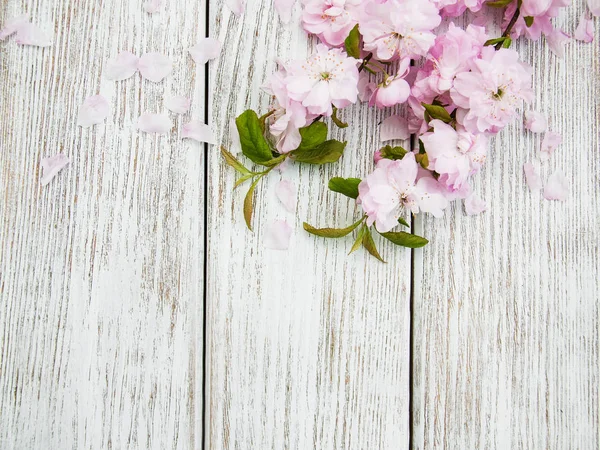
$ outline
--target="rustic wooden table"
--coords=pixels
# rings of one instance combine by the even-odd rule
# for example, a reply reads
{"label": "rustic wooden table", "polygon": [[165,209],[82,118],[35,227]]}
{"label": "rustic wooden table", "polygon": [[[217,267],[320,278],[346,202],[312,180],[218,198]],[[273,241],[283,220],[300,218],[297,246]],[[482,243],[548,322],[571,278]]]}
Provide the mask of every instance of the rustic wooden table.
{"label": "rustic wooden table", "polygon": [[[234,17],[221,1],[168,1],[160,14],[148,15],[137,0],[5,0],[0,11],[0,23],[27,10],[38,23],[54,27],[54,46],[44,49],[17,46],[11,38],[0,45],[0,449],[354,449],[599,449],[599,323],[600,155],[598,129],[600,118],[600,55],[598,44],[569,44],[561,61],[542,43],[519,42],[518,49],[534,69],[536,98],[532,107],[548,114],[552,128],[564,135],[564,142],[543,170],[543,177],[560,168],[572,182],[568,202],[546,202],[526,188],[521,166],[536,156],[541,140],[516,123],[494,140],[490,158],[475,187],[490,203],[487,213],[468,218],[458,206],[441,219],[415,220],[414,228],[432,239],[422,252],[382,246],[387,266],[360,252],[348,258],[349,241],[326,242],[303,233],[301,223],[340,225],[350,223],[355,206],[326,190],[324,181],[332,176],[363,176],[373,167],[369,156],[380,142],[372,132],[387,114],[356,106],[343,114],[362,125],[344,133],[349,152],[337,166],[293,168],[284,175],[298,184],[300,201],[295,215],[285,213],[274,196],[278,175],[268,178],[258,196],[254,235],[246,230],[241,211],[243,191],[232,191],[235,175],[219,158],[218,148],[180,140],[176,132],[161,138],[134,131],[137,118],[143,111],[161,112],[164,93],[182,94],[194,98],[192,113],[176,119],[177,130],[188,117],[207,118],[220,142],[229,147],[231,119],[248,107],[266,109],[269,99],[258,89],[275,67],[275,57],[303,57],[312,47],[298,25],[299,5],[291,25],[281,25],[270,0],[249,0],[244,16]],[[123,49],[138,53],[160,50],[174,59],[174,73],[158,85],[135,77],[115,84],[101,76],[107,60]],[[110,98],[112,112],[105,124],[86,129],[76,127],[77,109],[85,97],[98,93]],[[284,216],[296,227],[289,252],[265,250],[261,240],[268,222]],[[207,32],[224,42],[222,56],[205,69],[193,63],[186,50]],[[48,187],[40,187],[40,159],[63,151],[73,162]],[[556,23],[572,34],[584,9],[583,0],[575,0]]]}

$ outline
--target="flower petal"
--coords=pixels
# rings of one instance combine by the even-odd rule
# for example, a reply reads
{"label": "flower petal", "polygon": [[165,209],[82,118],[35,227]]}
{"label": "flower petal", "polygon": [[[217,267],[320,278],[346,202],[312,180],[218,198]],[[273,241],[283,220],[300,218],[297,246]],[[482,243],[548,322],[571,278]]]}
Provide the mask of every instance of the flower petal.
{"label": "flower petal", "polygon": [[52,157],[41,159],[41,165],[43,173],[41,180],[41,185],[44,186],[48,184],[58,173],[60,171],[69,164],[70,160],[63,154],[61,153]]}
{"label": "flower petal", "polygon": [[212,132],[209,126],[200,121],[197,120],[193,120],[183,126],[181,136],[183,138],[190,138],[195,140],[199,142],[204,142],[210,144],[216,144],[216,141]]}
{"label": "flower petal", "polygon": [[151,14],[158,12],[159,9],[162,5],[163,1],[161,0],[149,0],[145,2],[144,7],[145,11]]}
{"label": "flower petal", "polygon": [[558,146],[562,143],[562,137],[560,134],[549,131],[545,135],[543,141],[542,140],[540,159],[543,161],[547,161],[554,152]]}
{"label": "flower petal", "polygon": [[3,28],[0,31],[0,40],[2,40],[16,32],[23,26],[29,22],[29,18],[28,15],[22,15],[9,20],[5,23]]}
{"label": "flower petal", "polygon": [[400,139],[404,140],[409,138],[410,134],[408,128],[408,122],[405,118],[395,115],[384,120],[381,126],[380,131],[380,141],[384,142],[389,140]]}
{"label": "flower petal", "polygon": [[565,52],[565,44],[571,41],[571,37],[559,29],[554,29],[550,34],[546,35],[546,40],[551,50],[559,57],[564,58]]}
{"label": "flower petal", "polygon": [[79,109],[78,120],[77,125],[84,127],[88,127],[97,124],[102,123],[106,118],[108,116],[110,107],[108,101],[101,95],[96,95],[87,98],[83,103]]}
{"label": "flower petal", "polygon": [[293,7],[297,0],[274,0],[274,5],[282,23],[287,24],[291,21]]}
{"label": "flower petal", "polygon": [[553,200],[564,201],[567,199],[569,191],[568,182],[564,175],[561,172],[557,171],[550,176],[544,189],[544,198],[548,200]]}
{"label": "flower petal", "polygon": [[587,3],[588,7],[593,15],[597,17],[600,16],[600,0],[587,0]]}
{"label": "flower petal", "polygon": [[292,227],[284,220],[274,220],[268,228],[264,237],[264,244],[266,248],[277,250],[287,250],[289,247],[290,240],[292,233]]}
{"label": "flower petal", "polygon": [[148,113],[144,113],[139,117],[137,126],[139,130],[149,133],[153,133],[164,134],[168,133],[171,129],[173,125],[171,121],[167,115],[159,114]]}
{"label": "flower petal", "polygon": [[473,193],[468,197],[466,198],[464,202],[466,214],[469,215],[476,215],[486,211],[487,205],[485,201],[480,198],[477,194]]}
{"label": "flower petal", "polygon": [[108,79],[117,81],[126,79],[134,75],[138,68],[139,58],[133,53],[126,51],[122,51],[113,59],[108,61],[107,66],[105,70],[105,74]]}
{"label": "flower petal", "polygon": [[592,42],[594,38],[594,27],[593,20],[586,17],[586,12],[581,17],[580,22],[574,34],[574,38],[581,41],[588,43]]}
{"label": "flower petal", "polygon": [[16,40],[17,44],[24,45],[29,45],[33,46],[46,47],[52,45],[52,43],[48,35],[42,30],[38,26],[31,23],[23,23],[17,30]]}
{"label": "flower petal", "polygon": [[184,114],[188,112],[191,106],[191,101],[189,98],[182,96],[172,96],[168,97],[164,100],[164,104],[166,108],[175,113]]}
{"label": "flower petal", "polygon": [[227,6],[235,15],[239,16],[244,13],[245,8],[246,0],[225,0],[225,3]]}
{"label": "flower petal", "polygon": [[539,173],[531,163],[525,163],[523,167],[527,183],[531,191],[541,190],[542,186],[542,181]]}
{"label": "flower petal", "polygon": [[172,62],[166,55],[156,52],[149,52],[141,56],[138,63],[138,68],[143,78],[147,79],[153,82],[160,82],[172,72]]}
{"label": "flower petal", "polygon": [[525,128],[535,133],[541,133],[547,131],[547,120],[545,116],[541,113],[534,111],[525,111]]}
{"label": "flower petal", "polygon": [[277,197],[283,205],[287,211],[291,212],[295,212],[297,203],[297,193],[296,186],[290,181],[286,180],[282,180],[277,184],[276,189],[276,193]]}
{"label": "flower petal", "polygon": [[218,57],[221,51],[221,44],[218,40],[214,38],[208,37],[209,38],[204,38],[196,45],[188,50],[190,54],[194,61],[198,64],[205,64],[210,60],[214,59]]}

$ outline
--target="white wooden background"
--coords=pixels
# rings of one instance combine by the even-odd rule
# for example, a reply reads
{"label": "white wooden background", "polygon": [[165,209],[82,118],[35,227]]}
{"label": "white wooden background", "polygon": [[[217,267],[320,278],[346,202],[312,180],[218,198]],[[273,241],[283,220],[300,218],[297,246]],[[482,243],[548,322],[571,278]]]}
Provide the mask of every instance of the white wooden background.
{"label": "white wooden background", "polygon": [[[415,229],[432,239],[422,252],[381,245],[387,266],[361,253],[347,256],[351,240],[329,242],[309,236],[300,229],[303,219],[318,225],[348,225],[356,212],[350,201],[324,189],[330,176],[363,176],[373,168],[370,156],[379,143],[372,131],[389,114],[355,106],[342,114],[361,126],[339,134],[350,143],[341,164],[317,168],[296,166],[281,175],[273,173],[259,189],[254,235],[245,229],[241,209],[244,190],[232,192],[235,174],[221,162],[217,148],[178,139],[182,122],[207,115],[220,142],[229,147],[231,119],[248,107],[266,109],[269,99],[258,89],[275,67],[275,59],[305,56],[312,45],[298,27],[299,5],[289,26],[280,23],[270,0],[249,0],[245,14],[238,19],[220,1],[178,2],[168,0],[160,14],[146,15],[138,1],[102,0],[4,0],[0,10],[0,23],[25,11],[54,33],[54,46],[44,49],[17,46],[11,38],[0,46],[0,449],[96,449],[101,448],[206,449],[596,449],[600,446],[599,359],[600,121],[600,54],[597,44],[569,44],[564,61],[557,58],[541,43],[519,43],[520,54],[535,67],[536,109],[547,112],[552,128],[564,135],[564,143],[542,170],[545,177],[558,168],[573,182],[567,203],[548,202],[527,190],[521,166],[536,156],[541,140],[515,123],[495,140],[489,162],[475,187],[489,202],[488,212],[469,218],[456,206],[442,219],[415,219]],[[115,84],[102,78],[104,63],[120,50],[166,52],[175,62],[173,74],[159,85],[135,77]],[[170,136],[156,137],[134,131],[136,119],[144,111],[163,112],[162,96],[172,93],[194,97],[191,114],[175,117],[176,128]],[[105,125],[84,129],[75,126],[77,109],[84,98],[98,92],[109,98],[113,109]],[[224,43],[222,56],[205,69],[195,65],[185,51],[207,32]],[[289,252],[266,250],[261,240],[270,221],[285,217],[295,228]],[[73,162],[48,187],[39,187],[39,159],[63,151]],[[296,214],[284,212],[273,191],[280,178],[293,180],[300,189]],[[572,34],[585,7],[580,0],[556,22]]]}

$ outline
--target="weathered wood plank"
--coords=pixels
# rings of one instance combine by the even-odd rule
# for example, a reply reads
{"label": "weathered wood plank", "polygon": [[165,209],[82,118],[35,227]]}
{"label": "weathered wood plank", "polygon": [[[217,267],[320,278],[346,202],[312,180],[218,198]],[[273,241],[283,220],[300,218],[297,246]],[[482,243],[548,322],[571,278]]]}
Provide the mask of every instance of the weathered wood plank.
{"label": "weathered wood plank", "polygon": [[[235,175],[222,161],[215,146],[209,156],[208,258],[207,326],[208,386],[207,436],[209,449],[259,448],[292,449],[376,448],[381,449],[406,448],[408,441],[408,373],[410,252],[381,244],[382,255],[390,261],[386,266],[361,252],[347,256],[353,240],[327,241],[309,236],[301,229],[303,220],[319,226],[340,226],[352,223],[359,214],[345,197],[326,191],[326,181],[333,176],[362,176],[372,169],[371,154],[379,144],[372,132],[382,115],[362,106],[342,112],[360,125],[337,135],[349,140],[347,154],[339,164],[322,167],[293,166],[281,175],[273,173],[259,188],[254,235],[245,228],[241,209],[246,187],[232,192]],[[308,54],[309,44],[299,25],[299,4],[292,25],[282,26],[270,2],[248,2],[246,13],[238,19],[220,2],[211,3],[211,34],[224,42],[224,53],[210,71],[211,119],[222,142],[229,147],[229,121],[248,107],[267,110],[270,98],[259,89],[275,68],[275,58],[299,58]],[[276,218],[285,218],[295,228],[289,251],[281,252],[265,249],[263,243],[268,224]],[[297,214],[286,213],[275,197],[274,189],[280,177],[291,180],[299,187]]]}
{"label": "weathered wood plank", "polygon": [[[0,447],[7,449],[190,448],[201,441],[201,402],[203,259],[203,147],[179,140],[178,129],[187,117],[175,117],[176,129],[167,138],[145,135],[134,130],[139,113],[167,111],[162,106],[163,93],[194,95],[193,115],[204,116],[204,68],[197,69],[185,50],[204,34],[205,2],[169,2],[162,13],[151,16],[143,11],[142,2],[102,1],[8,1],[0,11],[0,22],[27,11],[35,22],[54,30],[54,45],[47,49],[18,47],[13,39],[0,43],[0,199]],[[174,74],[158,85],[142,80],[139,75],[116,84],[101,78],[106,61],[124,49],[140,54],[146,51],[162,51],[174,58]],[[105,124],[87,130],[76,127],[77,109],[85,97],[100,92],[110,99],[112,112]],[[40,187],[39,159],[63,151],[73,162],[48,187]]]}
{"label": "weathered wood plank", "polygon": [[[533,64],[536,90],[535,109],[548,113],[552,130],[563,133],[564,143],[541,169],[544,180],[558,168],[571,180],[571,196],[566,203],[548,202],[538,193],[532,194],[524,182],[522,165],[538,157],[541,137],[524,131],[521,123],[509,128],[495,140],[486,168],[476,181],[475,190],[488,200],[489,210],[480,216],[467,217],[458,206],[442,220],[426,219],[419,227],[433,242],[417,255],[415,267],[413,410],[413,440],[415,449],[465,448],[508,449],[597,449],[599,445],[599,316],[598,299],[600,202],[598,124],[600,120],[600,58],[597,44],[570,43],[564,60],[557,59],[544,44],[521,42],[518,46],[525,60]],[[576,2],[557,23],[572,34],[583,11],[583,2]]]}

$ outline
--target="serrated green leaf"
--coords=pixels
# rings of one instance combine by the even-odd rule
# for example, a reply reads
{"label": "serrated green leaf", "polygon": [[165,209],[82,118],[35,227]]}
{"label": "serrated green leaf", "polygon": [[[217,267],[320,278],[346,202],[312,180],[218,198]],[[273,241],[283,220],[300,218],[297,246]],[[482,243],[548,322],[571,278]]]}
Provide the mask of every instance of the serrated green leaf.
{"label": "serrated green leaf", "polygon": [[404,218],[400,217],[398,221],[399,221],[400,224],[406,227],[410,228],[410,225]]}
{"label": "serrated green leaf", "polygon": [[319,164],[332,163],[338,161],[342,154],[346,146],[346,142],[342,142],[335,140],[329,140],[313,148],[303,149],[299,149],[292,152],[291,153],[296,161],[312,164]]}
{"label": "serrated green leaf", "polygon": [[380,233],[383,237],[387,239],[397,245],[409,248],[419,248],[423,247],[428,244],[428,240],[422,237],[412,234],[404,232],[388,232],[386,233]]}
{"label": "serrated green leaf", "polygon": [[389,145],[387,145],[380,149],[381,157],[385,159],[396,160],[401,160],[408,152],[403,147],[397,146],[393,147]]}
{"label": "serrated green leaf", "polygon": [[227,164],[242,174],[245,175],[251,174],[251,171],[248,169],[228,151],[223,147],[221,147],[221,152]]}
{"label": "serrated green leaf", "polygon": [[363,241],[367,228],[364,224],[363,227],[360,229],[356,239],[349,253],[349,255],[356,251],[357,250],[362,246]]}
{"label": "serrated green leaf", "polygon": [[440,120],[446,123],[452,122],[452,118],[446,109],[442,106],[423,103],[422,104],[431,119],[435,119]]}
{"label": "serrated green leaf", "polygon": [[329,182],[328,186],[330,190],[335,192],[340,193],[346,196],[354,199],[358,198],[359,193],[358,189],[361,179],[355,178],[349,178],[333,177]]}
{"label": "serrated green leaf", "polygon": [[251,185],[248,191],[244,200],[244,206],[243,208],[245,221],[247,226],[250,231],[253,231],[251,223],[253,214],[254,202],[254,191],[258,183],[262,177],[258,177]]}
{"label": "serrated green leaf", "polygon": [[379,260],[384,263],[386,263],[386,262],[380,255],[376,247],[376,245],[369,230],[370,229],[366,229],[364,237],[362,243],[364,248],[373,256]]}
{"label": "serrated green leaf", "polygon": [[258,164],[264,165],[264,163],[273,159],[271,148],[263,133],[258,116],[253,110],[247,110],[236,119],[236,124],[239,134],[243,154],[254,162]]}
{"label": "serrated green leaf", "polygon": [[358,24],[350,31],[348,36],[345,40],[345,48],[348,55],[357,59],[360,59],[360,34]]}
{"label": "serrated green leaf", "polygon": [[301,143],[297,150],[297,151],[301,151],[311,149],[325,142],[327,138],[328,127],[325,123],[320,121],[316,121],[308,126],[304,127],[299,130],[301,137]]}

